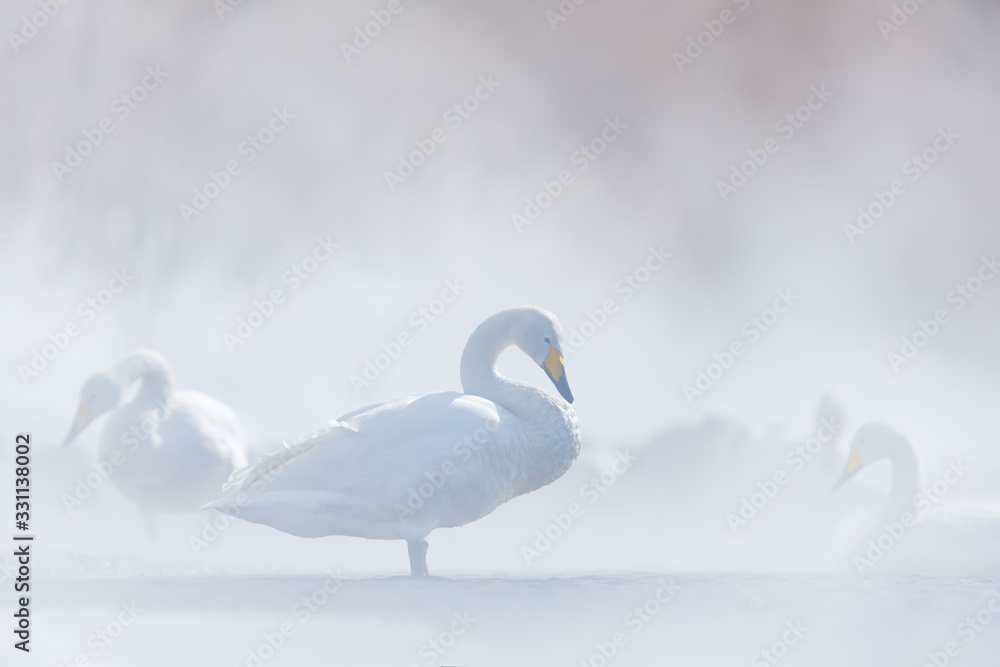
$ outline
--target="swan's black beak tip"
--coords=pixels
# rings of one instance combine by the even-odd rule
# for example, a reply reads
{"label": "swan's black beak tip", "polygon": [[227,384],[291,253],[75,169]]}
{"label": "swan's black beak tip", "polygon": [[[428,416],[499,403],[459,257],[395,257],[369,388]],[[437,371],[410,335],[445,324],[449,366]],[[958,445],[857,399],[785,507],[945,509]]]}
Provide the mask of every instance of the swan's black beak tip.
{"label": "swan's black beak tip", "polygon": [[553,346],[551,346],[544,360],[540,365],[546,374],[551,380],[561,396],[571,404],[574,399],[567,380],[565,369],[565,360],[563,354]]}
{"label": "swan's black beak tip", "polygon": [[557,380],[549,369],[543,365],[543,368],[562,398],[572,405],[574,398],[568,383],[564,367],[560,369],[559,379]]}

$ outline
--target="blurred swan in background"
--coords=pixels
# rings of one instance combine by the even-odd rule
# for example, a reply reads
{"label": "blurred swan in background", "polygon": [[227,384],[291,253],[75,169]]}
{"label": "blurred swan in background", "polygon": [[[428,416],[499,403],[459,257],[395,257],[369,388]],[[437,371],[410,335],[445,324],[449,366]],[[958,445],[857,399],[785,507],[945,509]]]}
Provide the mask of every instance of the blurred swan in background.
{"label": "blurred swan in background", "polygon": [[970,470],[959,460],[951,460],[939,478],[923,487],[917,453],[907,439],[887,426],[867,423],[854,437],[848,461],[837,488],[867,466],[887,458],[892,464],[892,486],[882,514],[872,527],[846,555],[843,565],[858,573],[865,574],[871,571],[894,571],[927,574],[1000,574],[1000,510],[990,503],[958,502],[947,498]]}
{"label": "blurred swan in background", "polygon": [[[485,320],[470,336],[461,359],[461,381],[465,393],[447,392],[398,399],[349,412],[326,428],[260,460],[256,465],[236,472],[223,490],[224,497],[205,506],[305,538],[336,535],[407,540],[412,576],[427,575],[425,538],[436,528],[457,527],[484,517],[504,502],[549,484],[563,475],[580,453],[581,437],[564,366],[562,329],[553,315],[535,307],[520,307],[502,311]],[[565,401],[530,385],[499,376],[495,367],[499,355],[512,344],[518,347],[544,370]]]}
{"label": "blurred swan in background", "polygon": [[[84,383],[75,419],[62,445],[69,445],[89,423],[106,412],[112,411],[99,439],[99,463],[116,487],[138,505],[150,526],[156,513],[197,510],[206,500],[211,499],[233,471],[246,465],[245,436],[240,420],[230,408],[213,398],[195,391],[173,391],[167,364],[158,352],[138,349],[111,369],[94,375]],[[134,398],[122,403],[123,398],[136,383],[138,387]]]}
{"label": "blurred swan in background", "polygon": [[[710,416],[698,422],[674,425],[629,450],[637,462],[588,513],[588,521],[574,528],[576,540],[605,540],[615,543],[645,543],[647,548],[614,553],[614,566],[643,570],[668,569],[687,572],[780,571],[812,572],[833,570],[844,547],[844,532],[852,539],[858,533],[849,532],[857,515],[874,516],[881,509],[884,496],[866,486],[849,489],[832,503],[829,490],[842,471],[848,445],[847,414],[843,402],[830,392],[822,395],[811,418],[801,430],[782,426],[759,428],[736,417]],[[598,475],[606,464],[594,459],[587,474],[577,467],[572,474],[582,483]],[[589,446],[589,459],[605,448]]]}

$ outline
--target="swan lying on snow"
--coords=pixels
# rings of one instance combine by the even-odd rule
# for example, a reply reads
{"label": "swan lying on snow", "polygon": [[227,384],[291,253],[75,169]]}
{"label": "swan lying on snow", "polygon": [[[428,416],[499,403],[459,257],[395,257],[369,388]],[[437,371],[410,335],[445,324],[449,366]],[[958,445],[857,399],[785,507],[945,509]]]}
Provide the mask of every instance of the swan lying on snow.
{"label": "swan lying on snow", "polygon": [[[736,417],[710,416],[696,422],[674,424],[629,450],[638,462],[627,471],[627,481],[619,483],[589,509],[587,521],[574,528],[576,540],[638,545],[633,549],[618,550],[599,566],[643,571],[732,572],[813,572],[832,569],[844,544],[840,536],[845,520],[861,512],[873,515],[882,510],[884,497],[863,484],[842,490],[836,503],[830,502],[830,488],[841,473],[852,433],[846,431],[847,414],[843,404],[827,393],[819,402],[810,426],[800,431],[776,424],[763,428]],[[605,449],[589,441],[586,454],[567,476],[564,487],[573,488],[600,474],[608,459],[593,456]],[[594,554],[584,559],[593,562]]]}
{"label": "swan lying on snow", "polygon": [[1000,511],[987,505],[960,505],[950,500],[942,507],[937,506],[969,470],[960,460],[952,460],[939,478],[927,487],[922,486],[918,460],[915,450],[905,438],[888,427],[878,424],[867,424],[855,434],[845,472],[838,483],[837,488],[864,467],[882,459],[892,462],[892,487],[882,515],[873,527],[847,555],[851,568],[864,574],[869,568],[926,574],[1000,574]]}
{"label": "swan lying on snow", "polygon": [[[149,350],[137,350],[110,370],[90,377],[83,386],[75,419],[63,443],[69,445],[89,423],[105,412],[113,411],[103,429],[99,443],[100,465],[109,470],[110,480],[142,510],[149,522],[156,512],[195,510],[214,495],[233,471],[246,465],[245,438],[240,420],[227,405],[196,391],[173,391],[166,362],[160,354]],[[138,382],[138,391],[133,399],[121,405],[123,395]]]}
{"label": "swan lying on snow", "polygon": [[[564,367],[562,328],[554,316],[538,308],[522,307],[502,311],[484,321],[470,336],[461,359],[461,381],[465,393],[447,392],[397,399],[345,414],[330,426],[261,459],[257,464],[235,473],[223,489],[224,497],[204,506],[305,538],[338,535],[380,539],[402,539],[408,542],[411,576],[427,575],[425,538],[436,528],[457,527],[486,516],[505,501],[547,485],[562,476],[577,457],[582,443]],[[495,366],[499,355],[514,344],[543,368],[565,401],[536,388],[498,375]]]}

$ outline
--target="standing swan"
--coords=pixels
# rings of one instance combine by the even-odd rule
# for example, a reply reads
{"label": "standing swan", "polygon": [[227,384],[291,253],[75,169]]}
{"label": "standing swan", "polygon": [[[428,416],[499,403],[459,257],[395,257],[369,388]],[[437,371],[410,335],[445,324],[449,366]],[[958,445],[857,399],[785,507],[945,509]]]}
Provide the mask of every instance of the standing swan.
{"label": "standing swan", "polygon": [[[261,459],[256,465],[236,472],[223,489],[224,497],[205,506],[302,537],[338,535],[407,541],[412,576],[427,576],[425,539],[433,529],[460,526],[484,517],[506,501],[549,484],[564,474],[579,454],[581,437],[564,368],[562,329],[554,316],[533,306],[503,310],[484,321],[470,336],[461,360],[461,382],[466,393],[446,392],[392,400],[345,414],[330,426]],[[514,344],[543,368],[565,401],[527,384],[499,376],[495,367],[499,355]]]}
{"label": "standing swan", "polygon": [[[83,386],[76,416],[63,444],[69,445],[91,421],[106,412],[113,410],[100,436],[99,450],[100,460],[111,467],[110,479],[129,498],[137,504],[150,524],[156,512],[193,511],[213,496],[233,471],[246,465],[245,438],[240,420],[227,406],[208,396],[194,391],[173,391],[166,362],[158,352],[138,349],[110,370],[90,377]],[[140,385],[133,399],[119,406],[123,395],[136,383]]]}
{"label": "standing swan", "polygon": [[884,425],[868,423],[856,432],[844,474],[838,483],[838,487],[865,466],[887,458],[892,462],[892,486],[884,511],[873,527],[852,549],[844,565],[863,575],[870,568],[880,571],[890,570],[924,574],[1000,574],[1000,513],[987,504],[961,506],[947,498],[953,485],[959,484],[969,470],[958,460],[952,460],[939,478],[925,488],[922,484],[916,451],[904,437]]}

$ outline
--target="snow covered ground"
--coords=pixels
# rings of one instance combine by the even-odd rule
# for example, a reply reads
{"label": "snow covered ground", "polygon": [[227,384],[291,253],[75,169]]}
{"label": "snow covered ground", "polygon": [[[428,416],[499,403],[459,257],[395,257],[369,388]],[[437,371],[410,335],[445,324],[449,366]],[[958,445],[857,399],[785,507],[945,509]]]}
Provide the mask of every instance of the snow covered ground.
{"label": "snow covered ground", "polygon": [[[429,562],[433,576],[425,581],[408,578],[404,543],[335,538],[304,540],[241,521],[212,529],[218,514],[163,516],[154,536],[147,534],[142,520],[109,483],[71,513],[61,505],[60,495],[74,486],[65,461],[73,450],[55,450],[40,457],[40,534],[51,536],[37,545],[34,652],[24,665],[166,666],[179,664],[260,667],[264,665],[582,665],[743,665],[864,666],[944,664],[992,667],[1000,650],[995,614],[1000,611],[1000,576],[941,577],[879,574],[868,576],[831,574],[841,552],[864,528],[863,522],[837,547],[836,517],[854,508],[878,512],[882,499],[874,488],[839,505],[823,501],[839,468],[819,460],[771,501],[740,535],[732,534],[724,513],[738,506],[740,479],[752,480],[783,459],[788,442],[755,438],[735,422],[717,421],[674,432],[628,452],[636,460],[615,480],[604,477],[605,489],[579,520],[548,543],[537,543],[572,501],[586,502],[580,491],[599,478],[614,455],[585,457],[566,477],[538,492],[512,501],[475,525],[432,533]],[[724,455],[735,462],[715,485],[663,484],[671,469],[680,464],[698,479],[704,466]],[[542,549],[526,559],[524,548]]]}
{"label": "snow covered ground", "polygon": [[[697,665],[707,667],[780,665],[877,667],[934,664],[991,667],[1000,653],[1000,620],[990,606],[1000,611],[1000,578],[855,578],[764,576],[675,576],[663,574],[613,574],[555,578],[469,577],[455,575],[416,581],[407,577],[345,578],[334,576],[48,578],[39,582],[36,604],[39,609],[33,665],[69,665],[81,655],[107,667],[193,665],[206,666],[387,665],[536,666],[568,665]],[[954,655],[941,658],[948,646]]]}

